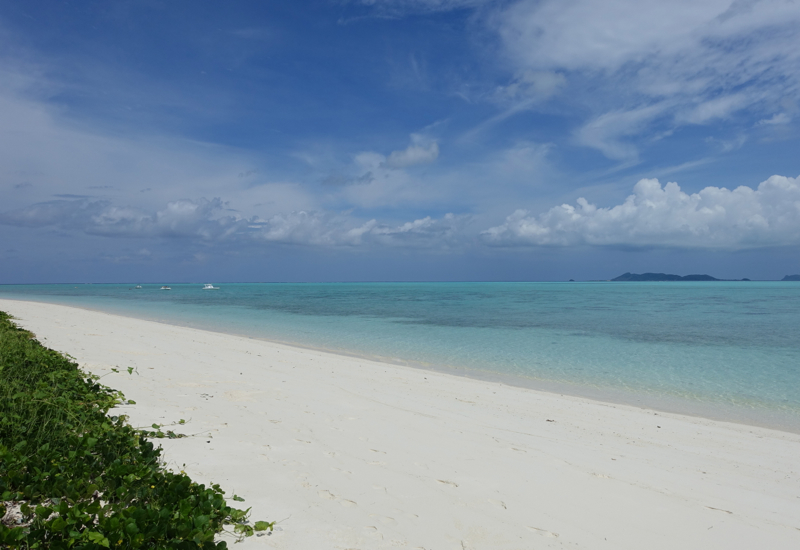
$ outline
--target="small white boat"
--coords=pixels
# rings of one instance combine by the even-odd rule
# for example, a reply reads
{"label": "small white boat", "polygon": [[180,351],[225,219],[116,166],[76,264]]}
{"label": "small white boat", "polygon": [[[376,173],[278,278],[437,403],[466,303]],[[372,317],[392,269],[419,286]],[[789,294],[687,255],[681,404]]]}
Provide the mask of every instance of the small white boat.
{"label": "small white boat", "polygon": [[137,289],[141,289],[144,288],[140,285],[137,285],[133,288]]}
{"label": "small white boat", "polygon": [[220,288],[221,287],[216,287],[212,285],[214,284],[205,284],[203,288],[203,290],[216,290]]}
{"label": "small white boat", "polygon": [[163,286],[159,289],[162,290],[171,290],[171,287],[167,286]]}

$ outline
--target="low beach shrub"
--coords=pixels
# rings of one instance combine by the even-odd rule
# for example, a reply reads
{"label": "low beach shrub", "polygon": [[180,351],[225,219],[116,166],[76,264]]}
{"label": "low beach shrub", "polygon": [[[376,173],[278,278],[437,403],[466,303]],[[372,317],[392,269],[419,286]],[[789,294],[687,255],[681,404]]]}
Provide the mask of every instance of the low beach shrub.
{"label": "low beach shrub", "polygon": [[96,376],[84,374],[72,359],[41,345],[30,333],[17,327],[6,313],[0,312],[0,518],[0,547],[68,549],[135,548],[227,548],[225,541],[215,542],[217,535],[230,529],[235,537],[251,536],[255,530],[272,530],[273,523],[248,521],[249,511],[228,506],[218,485],[207,486],[193,482],[186,474],[167,471],[160,459],[161,450],[148,441],[148,434],[127,424],[125,417],[107,414],[124,399],[121,393],[99,383]]}

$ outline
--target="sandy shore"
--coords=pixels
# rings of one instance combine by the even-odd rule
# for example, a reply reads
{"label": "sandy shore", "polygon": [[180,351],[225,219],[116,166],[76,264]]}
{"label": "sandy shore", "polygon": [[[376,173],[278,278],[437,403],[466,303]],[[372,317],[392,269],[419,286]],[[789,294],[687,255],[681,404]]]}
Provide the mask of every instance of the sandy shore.
{"label": "sandy shore", "polygon": [[133,425],[168,424],[186,418],[187,424],[172,429],[197,436],[163,441],[167,463],[203,482],[213,481],[245,498],[254,518],[280,521],[273,535],[249,538],[241,548],[487,550],[546,548],[673,549],[800,548],[800,435],[604,403],[271,343],[49,304],[0,299],[0,310],[9,312],[47,346],[69,353],[87,370],[102,376],[104,383],[121,390],[138,404],[124,407]]}

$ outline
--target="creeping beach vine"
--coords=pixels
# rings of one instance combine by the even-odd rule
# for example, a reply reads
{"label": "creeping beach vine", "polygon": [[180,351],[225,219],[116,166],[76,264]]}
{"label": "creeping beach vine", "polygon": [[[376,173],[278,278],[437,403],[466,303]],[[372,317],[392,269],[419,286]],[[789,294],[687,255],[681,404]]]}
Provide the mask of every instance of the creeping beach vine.
{"label": "creeping beach vine", "polygon": [[175,473],[164,467],[160,449],[147,439],[154,437],[183,437],[154,423],[155,433],[129,426],[124,415],[108,415],[116,405],[132,404],[119,392],[98,383],[99,377],[81,372],[73,358],[43,347],[31,333],[16,326],[7,314],[0,312],[0,518],[0,547],[99,550],[103,548],[136,549],[174,548],[178,549],[227,548],[227,543],[217,538],[225,532],[240,540],[259,531],[271,531],[275,522],[249,522],[249,511],[228,506],[219,485],[206,486],[195,482],[183,472]]}

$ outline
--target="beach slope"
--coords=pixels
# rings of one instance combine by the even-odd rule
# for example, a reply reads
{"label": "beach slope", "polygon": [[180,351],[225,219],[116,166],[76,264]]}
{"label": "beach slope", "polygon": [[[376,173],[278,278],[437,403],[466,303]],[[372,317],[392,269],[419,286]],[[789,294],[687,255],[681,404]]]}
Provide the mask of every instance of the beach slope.
{"label": "beach slope", "polygon": [[84,369],[104,377],[102,381],[137,402],[121,408],[134,426],[181,424],[167,428],[193,437],[161,441],[170,467],[186,470],[196,481],[217,483],[245,498],[254,518],[279,521],[273,534],[248,539],[241,548],[488,550],[544,548],[675,549],[800,548],[800,436],[795,434],[599,402],[267,342],[44,303],[0,299],[0,309],[11,314],[47,346],[71,354]]}

